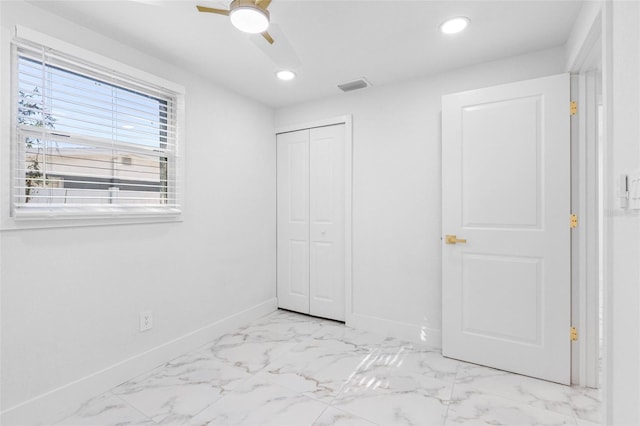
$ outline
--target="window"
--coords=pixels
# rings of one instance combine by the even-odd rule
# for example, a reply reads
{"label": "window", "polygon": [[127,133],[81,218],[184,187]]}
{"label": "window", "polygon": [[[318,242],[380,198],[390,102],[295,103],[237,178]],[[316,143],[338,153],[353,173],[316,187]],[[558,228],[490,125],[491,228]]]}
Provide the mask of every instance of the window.
{"label": "window", "polygon": [[12,187],[12,217],[17,218],[61,218],[77,216],[98,217],[178,215],[180,211],[177,177],[177,93],[127,76],[34,43],[19,41],[13,44],[13,63],[15,120]]}

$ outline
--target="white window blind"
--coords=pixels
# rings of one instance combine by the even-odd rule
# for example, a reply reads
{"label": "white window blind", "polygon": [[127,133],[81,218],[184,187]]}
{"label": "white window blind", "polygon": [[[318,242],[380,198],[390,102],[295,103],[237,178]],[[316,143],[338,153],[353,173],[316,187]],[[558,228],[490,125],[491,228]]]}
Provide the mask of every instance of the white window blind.
{"label": "white window blind", "polygon": [[149,84],[34,43],[16,41],[13,46],[15,126],[12,201],[12,213],[15,218],[66,217],[77,215],[90,217],[178,215],[180,211],[177,176],[177,93]]}

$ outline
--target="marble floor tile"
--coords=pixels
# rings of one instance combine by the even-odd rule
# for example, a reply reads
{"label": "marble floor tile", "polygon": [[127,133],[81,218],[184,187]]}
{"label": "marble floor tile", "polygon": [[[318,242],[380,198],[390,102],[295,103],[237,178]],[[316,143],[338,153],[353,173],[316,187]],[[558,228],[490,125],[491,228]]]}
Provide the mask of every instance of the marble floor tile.
{"label": "marble floor tile", "polygon": [[447,415],[446,425],[500,425],[511,426],[516,425],[520,426],[533,425],[547,426],[564,425],[573,425],[577,424],[572,416],[566,416],[552,411],[540,409],[526,404],[519,404],[509,399],[483,392],[473,387],[462,384],[457,384],[454,389]]}
{"label": "marble floor tile", "polygon": [[603,424],[602,397],[602,390],[596,389],[573,387],[574,393],[569,396],[570,403],[573,409],[576,418],[580,420],[599,424]]}
{"label": "marble floor tile", "polygon": [[[270,364],[257,375],[272,382],[289,388],[328,403],[334,398],[343,386],[359,369],[365,360],[370,357],[372,347],[364,346],[359,343],[352,342],[344,336],[353,332],[339,332],[325,329],[337,327],[327,326],[322,330],[295,346],[283,357]],[[361,337],[362,333],[354,333],[354,337]]]}
{"label": "marble floor tile", "polygon": [[389,351],[394,352],[401,348],[405,352],[422,352],[420,353],[431,352],[439,354],[442,352],[439,348],[435,348],[425,343],[417,342],[409,342],[404,340],[391,337],[386,337],[382,343],[377,349],[382,352],[386,352]]}
{"label": "marble floor tile", "polygon": [[328,406],[318,401],[286,388],[255,378],[246,382],[190,420],[187,424],[192,426],[213,425],[277,425],[284,426],[311,425],[322,413]]}
{"label": "marble floor tile", "polygon": [[202,352],[212,356],[226,363],[243,369],[249,373],[255,373],[288,352],[298,344],[309,337],[327,324],[334,322],[292,313],[285,311],[278,311],[232,333],[226,334],[215,340],[201,349]]}
{"label": "marble floor tile", "polygon": [[331,322],[313,334],[312,338],[323,341],[337,341],[350,346],[359,351],[366,351],[377,350],[381,352],[394,352],[400,349],[407,351],[417,351],[424,352],[428,351],[440,353],[440,350],[421,343],[411,342],[389,337],[379,333],[371,332],[350,328],[341,323]]}
{"label": "marble floor tile", "polygon": [[277,311],[135,378],[86,403],[59,425],[105,426],[150,425],[332,425],[368,426],[375,425],[456,425],[460,424],[593,426],[600,423],[601,410],[600,391],[556,384],[442,357],[440,351],[418,343],[413,343],[347,327],[339,323],[285,311]]}
{"label": "marble floor tile", "polygon": [[199,352],[193,352],[177,358],[141,376],[135,378],[115,388],[112,392],[159,424],[181,424],[216,401],[243,381],[251,377],[242,369],[225,364]]}
{"label": "marble floor tile", "polygon": [[312,335],[324,327],[335,324],[342,325],[342,324],[334,321],[317,318],[283,310],[279,310],[274,313],[260,319],[247,326],[240,329],[240,332],[251,337],[251,339],[259,341],[282,341],[286,340],[290,341],[299,342]]}
{"label": "marble floor tile", "polygon": [[270,382],[286,387],[329,404],[357,370],[362,361],[363,355],[335,355],[330,357],[326,357],[303,364],[297,360],[287,357],[271,364],[261,371],[257,376]]}
{"label": "marble floor tile", "polygon": [[345,411],[374,423],[384,425],[426,425],[435,426],[444,424],[448,402],[440,399],[427,396],[419,392],[373,392],[340,395],[333,403],[333,407]]}
{"label": "marble floor tile", "polygon": [[580,426],[601,426],[605,423],[598,421],[600,422],[591,422],[577,418],[577,425]]}
{"label": "marble floor tile", "polygon": [[376,424],[351,414],[332,407],[328,407],[313,424],[313,426],[376,426]]}
{"label": "marble floor tile", "polygon": [[370,353],[371,360],[365,360],[334,400],[332,406],[363,418],[372,422],[387,425],[439,425],[444,424],[445,416],[453,385],[453,377],[447,381],[439,380],[412,368],[408,363],[406,368],[398,368],[394,363],[395,357],[387,358],[386,353],[380,358],[380,354]]}
{"label": "marble floor tile", "polygon": [[490,368],[466,363],[461,363],[455,383],[469,385],[481,391],[499,396],[518,402],[546,410],[550,410],[568,416],[573,416],[574,412],[571,399],[577,398],[581,395],[580,391],[576,388]]}
{"label": "marble floor tile", "polygon": [[103,426],[107,425],[130,426],[152,426],[157,424],[155,422],[130,406],[118,397],[110,393],[106,393],[98,397],[89,400],[85,403],[71,416],[56,424],[56,426]]}
{"label": "marble floor tile", "polygon": [[330,323],[315,332],[311,337],[320,344],[324,346],[332,344],[340,346],[352,352],[370,352],[371,350],[378,349],[384,345],[387,338],[382,334],[367,332],[362,330],[358,330],[347,327],[343,324],[337,323]]}
{"label": "marble floor tile", "polygon": [[225,364],[243,369],[247,373],[253,374],[259,371],[291,350],[295,345],[295,343],[285,342],[262,342],[248,341],[241,343],[228,344],[223,340],[209,347],[204,353],[212,356]]}
{"label": "marble floor tile", "polygon": [[440,353],[429,351],[421,351],[402,347],[394,352],[388,350],[373,351],[367,365],[378,365],[387,367],[396,375],[432,378],[453,383],[456,378],[460,362],[455,360],[443,357]]}
{"label": "marble floor tile", "polygon": [[[396,353],[376,351],[370,352],[362,361],[346,386],[343,393],[354,392],[368,392],[375,390],[390,392],[430,392],[428,396],[446,400],[450,398],[452,388],[455,381],[459,362],[445,358],[435,352],[417,352],[411,351],[407,352],[401,348]],[[438,389],[437,395],[433,393],[432,389]]]}
{"label": "marble floor tile", "polygon": [[[337,327],[330,325],[323,328],[298,344],[288,353],[288,357],[296,357],[302,355],[308,358],[321,358],[325,357],[329,358],[342,355],[349,356],[366,354],[372,351],[375,347],[376,343],[370,344],[364,344],[359,340],[362,340],[362,336],[354,330],[338,333],[336,329],[348,330],[345,326]],[[371,342],[380,342],[379,338],[368,336]]]}

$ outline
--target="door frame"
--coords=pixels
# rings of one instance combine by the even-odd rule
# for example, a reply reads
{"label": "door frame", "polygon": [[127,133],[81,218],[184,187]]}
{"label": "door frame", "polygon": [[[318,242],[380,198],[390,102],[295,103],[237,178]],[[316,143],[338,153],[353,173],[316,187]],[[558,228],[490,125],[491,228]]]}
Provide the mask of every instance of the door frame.
{"label": "door frame", "polygon": [[[590,25],[584,29],[583,39],[567,66],[572,75],[571,87],[572,99],[578,102],[578,111],[571,124],[572,211],[580,217],[579,226],[572,231],[572,324],[579,329],[579,340],[572,345],[572,383],[586,387],[600,388],[603,384],[599,377],[600,338],[599,309],[602,303],[599,292],[600,284],[599,256],[600,234],[600,217],[599,204],[604,199],[598,185],[599,173],[605,172],[599,169],[600,159],[606,154],[598,149],[598,95],[602,95],[601,102],[605,104],[603,65],[603,28],[602,9],[597,5]],[[603,77],[599,86],[593,70],[599,71]],[[604,126],[606,129],[606,114],[603,115]]]}
{"label": "door frame", "polygon": [[[353,133],[352,116],[350,114],[340,116],[332,117],[311,122],[282,126],[275,129],[275,135],[302,130],[344,124],[344,157],[345,161],[344,204],[344,250],[344,262],[345,268],[344,272],[345,292],[345,323],[351,326],[353,313],[353,304],[352,300],[353,290],[352,272],[353,268],[352,261],[353,255],[352,216],[353,192],[352,187],[353,177]],[[277,234],[277,214],[276,216],[276,236]],[[278,165],[276,160],[276,174]]]}

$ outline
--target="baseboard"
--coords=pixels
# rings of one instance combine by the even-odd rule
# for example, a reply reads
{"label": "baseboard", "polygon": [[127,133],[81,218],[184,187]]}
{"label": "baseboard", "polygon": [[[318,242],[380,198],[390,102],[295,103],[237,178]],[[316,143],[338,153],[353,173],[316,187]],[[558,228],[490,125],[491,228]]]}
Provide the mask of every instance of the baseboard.
{"label": "baseboard", "polygon": [[168,361],[184,353],[195,349],[223,334],[231,331],[277,309],[277,299],[273,298],[238,313],[229,316],[156,347],[65,385],[24,402],[0,413],[0,425],[14,426],[52,424],[72,414],[87,399],[101,394],[131,378]]}
{"label": "baseboard", "polygon": [[432,329],[423,325],[400,322],[362,314],[352,313],[347,321],[347,325],[354,328],[372,332],[377,332],[392,337],[423,344],[430,347],[441,349],[442,345],[442,337],[441,330]]}

